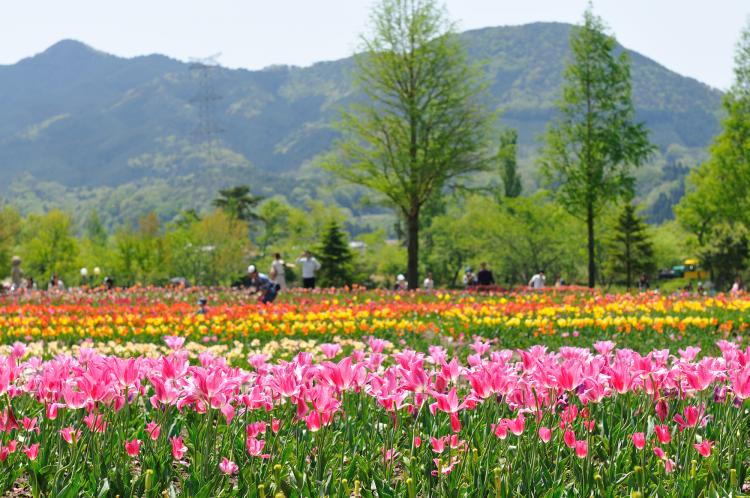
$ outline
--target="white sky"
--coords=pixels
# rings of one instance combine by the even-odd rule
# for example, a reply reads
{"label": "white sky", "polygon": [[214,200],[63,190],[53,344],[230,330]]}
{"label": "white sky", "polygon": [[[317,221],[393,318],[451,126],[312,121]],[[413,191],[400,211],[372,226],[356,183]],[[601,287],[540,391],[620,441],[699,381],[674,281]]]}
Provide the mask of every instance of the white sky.
{"label": "white sky", "polygon": [[[273,64],[308,65],[316,61],[335,59],[351,55],[361,34],[366,27],[372,0],[0,0],[0,64],[9,64],[39,52],[61,39],[70,38],[80,40],[98,49],[123,56],[161,53],[183,60],[221,52],[220,62],[227,67],[261,68]],[[622,44],[647,56],[682,74],[690,76],[724,90],[731,84],[734,46],[750,14],[750,0],[594,0],[595,10],[606,22]],[[578,22],[586,5],[587,0],[446,0],[449,14],[464,29],[542,21]]]}

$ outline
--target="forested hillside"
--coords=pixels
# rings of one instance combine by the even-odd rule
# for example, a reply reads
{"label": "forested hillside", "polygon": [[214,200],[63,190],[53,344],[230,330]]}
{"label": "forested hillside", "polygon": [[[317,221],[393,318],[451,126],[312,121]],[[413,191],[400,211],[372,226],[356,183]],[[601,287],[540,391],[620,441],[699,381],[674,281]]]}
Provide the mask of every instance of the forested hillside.
{"label": "forested hillside", "polygon": [[[333,126],[342,107],[357,98],[351,79],[352,59],[323,62],[304,68],[280,66],[257,71],[221,69],[215,70],[216,122],[223,130],[211,151],[194,132],[199,124],[199,113],[193,98],[198,91],[198,82],[187,64],[158,54],[128,59],[105,54],[76,41],[62,41],[40,54],[0,68],[0,197],[27,212],[61,206],[81,219],[93,208],[107,224],[132,220],[154,209],[164,221],[189,208],[205,209],[220,187],[247,183],[257,195],[283,194],[292,204],[303,205],[309,199],[334,200],[358,215],[369,212],[358,203],[356,189],[337,186],[318,172],[315,159],[331,149],[337,134]],[[570,24],[537,23],[522,26],[489,28],[461,33],[472,59],[483,63],[488,79],[488,106],[501,111],[498,126],[518,128],[522,175],[526,192],[537,188],[535,157],[538,137],[553,114],[567,54]],[[671,206],[682,196],[684,174],[704,157],[706,148],[719,128],[721,93],[697,81],[678,75],[642,55],[631,52],[634,96],[638,117],[646,122],[660,153],[639,174],[639,193],[654,222],[671,216]]]}

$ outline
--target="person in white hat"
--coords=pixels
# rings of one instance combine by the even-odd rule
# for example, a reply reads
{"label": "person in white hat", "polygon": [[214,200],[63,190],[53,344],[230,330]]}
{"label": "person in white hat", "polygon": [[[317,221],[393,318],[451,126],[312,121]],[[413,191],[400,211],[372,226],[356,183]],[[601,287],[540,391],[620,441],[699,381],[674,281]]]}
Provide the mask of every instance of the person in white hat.
{"label": "person in white hat", "polygon": [[255,265],[249,265],[247,269],[248,276],[251,281],[251,286],[255,289],[254,293],[259,294],[259,301],[264,304],[271,303],[276,299],[280,286],[274,282],[266,275],[257,271]]}
{"label": "person in white hat", "polygon": [[404,291],[408,290],[408,283],[406,280],[405,276],[403,274],[399,274],[396,278],[396,283],[394,287],[394,290],[399,291]]}

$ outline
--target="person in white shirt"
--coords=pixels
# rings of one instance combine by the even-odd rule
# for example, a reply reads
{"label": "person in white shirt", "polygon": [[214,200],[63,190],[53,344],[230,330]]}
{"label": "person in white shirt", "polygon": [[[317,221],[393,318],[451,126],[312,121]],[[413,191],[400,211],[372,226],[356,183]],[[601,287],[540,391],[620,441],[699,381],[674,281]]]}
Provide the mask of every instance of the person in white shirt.
{"label": "person in white shirt", "polygon": [[308,289],[315,289],[315,274],[321,267],[320,263],[312,256],[307,249],[300,258],[297,259],[297,263],[301,265],[302,271],[303,288]]}
{"label": "person in white shirt", "polygon": [[423,283],[423,290],[427,291],[431,291],[434,290],[434,282],[431,271],[429,272],[426,277]]}
{"label": "person in white shirt", "polygon": [[537,274],[533,275],[531,279],[528,284],[530,288],[537,289],[541,289],[544,287],[546,278],[545,279],[544,271],[540,270]]}
{"label": "person in white shirt", "polygon": [[280,290],[286,290],[287,286],[286,284],[285,275],[286,265],[284,261],[281,257],[280,253],[275,253],[273,262],[272,262],[269,276],[279,286]]}
{"label": "person in white shirt", "polygon": [[406,280],[405,276],[401,274],[398,274],[396,280],[396,284],[395,282],[394,290],[399,291],[404,291],[408,290],[408,283]]}

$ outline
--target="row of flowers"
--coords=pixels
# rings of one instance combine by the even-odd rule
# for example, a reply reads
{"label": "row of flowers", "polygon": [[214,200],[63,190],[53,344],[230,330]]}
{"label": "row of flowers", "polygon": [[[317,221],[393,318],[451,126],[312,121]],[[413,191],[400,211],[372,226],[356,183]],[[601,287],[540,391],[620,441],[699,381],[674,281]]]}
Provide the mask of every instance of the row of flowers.
{"label": "row of flowers", "polygon": [[454,337],[470,332],[489,336],[502,335],[536,338],[554,336],[564,339],[581,335],[590,342],[592,338],[633,335],[649,335],[686,336],[688,341],[695,341],[695,335],[718,334],[723,337],[708,337],[710,342],[747,330],[750,298],[722,296],[710,298],[683,296],[666,297],[653,294],[629,295],[612,295],[548,292],[550,293],[473,296],[458,294],[441,294],[427,299],[421,294],[392,295],[390,300],[373,299],[366,294],[340,294],[333,298],[316,301],[301,300],[268,306],[230,301],[209,302],[208,308],[199,313],[195,304],[183,301],[159,304],[134,294],[130,299],[117,295],[82,296],[79,302],[57,303],[20,301],[8,298],[0,302],[0,336],[7,344],[17,340],[31,341],[36,339],[74,341],[85,339],[155,341],[165,335],[177,335],[197,340],[214,337],[221,342],[259,338],[266,340],[282,337],[315,337],[381,335],[392,337],[446,335]]}
{"label": "row of flowers", "polygon": [[321,361],[302,351],[289,361],[273,361],[265,354],[251,354],[246,370],[230,366],[225,358],[203,351],[193,365],[182,338],[167,338],[168,354],[154,358],[105,356],[83,347],[76,356],[62,355],[46,360],[28,354],[26,345],[17,342],[0,362],[0,491],[25,488],[35,496],[160,496],[164,494],[192,496],[529,496],[533,495],[624,496],[633,493],[644,496],[735,495],[748,487],[750,419],[746,399],[750,397],[750,350],[720,340],[718,356],[700,356],[700,347],[686,347],[673,356],[667,349],[642,354],[602,340],[591,349],[564,347],[555,353],[540,345],[524,350],[497,349],[480,338],[475,339],[465,360],[453,357],[443,347],[431,346],[425,353],[405,348],[395,352],[387,340],[371,337],[348,356],[338,344],[320,345]]}

